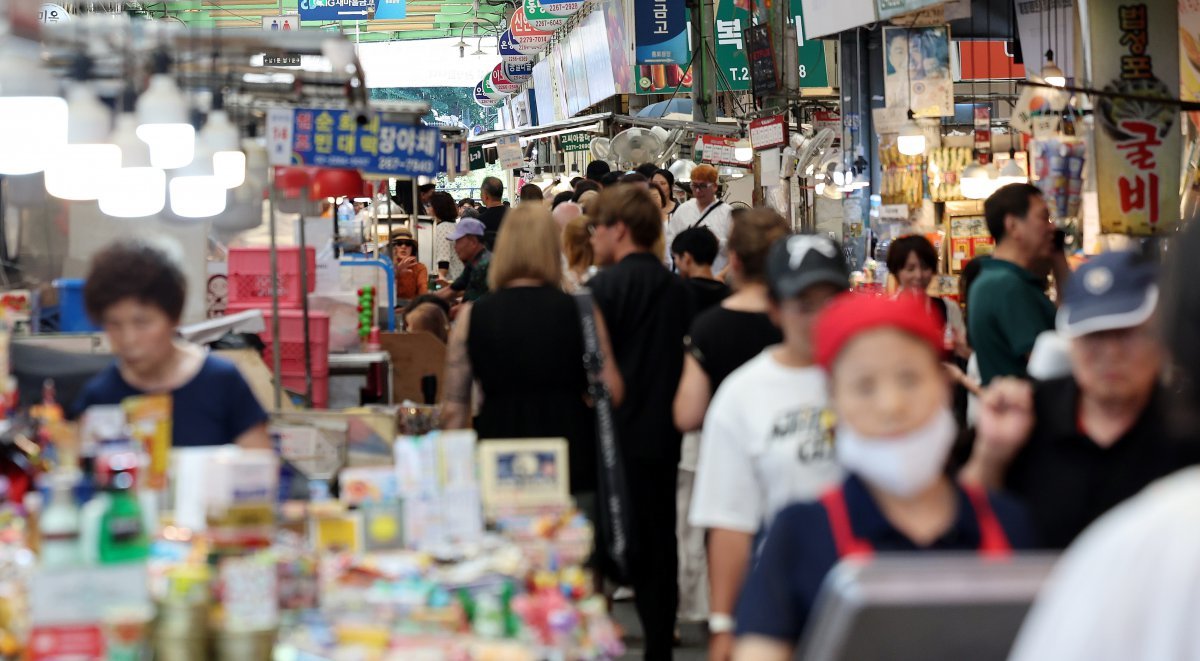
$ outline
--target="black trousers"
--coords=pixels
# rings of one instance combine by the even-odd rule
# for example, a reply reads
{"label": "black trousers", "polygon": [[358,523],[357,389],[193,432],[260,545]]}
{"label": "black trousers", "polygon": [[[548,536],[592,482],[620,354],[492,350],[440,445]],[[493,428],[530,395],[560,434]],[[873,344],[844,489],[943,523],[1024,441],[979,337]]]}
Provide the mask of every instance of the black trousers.
{"label": "black trousers", "polygon": [[645,640],[645,660],[672,659],[678,599],[678,566],[676,526],[677,461],[665,464],[627,460],[626,464],[630,501],[632,537],[631,577],[637,612],[643,628]]}

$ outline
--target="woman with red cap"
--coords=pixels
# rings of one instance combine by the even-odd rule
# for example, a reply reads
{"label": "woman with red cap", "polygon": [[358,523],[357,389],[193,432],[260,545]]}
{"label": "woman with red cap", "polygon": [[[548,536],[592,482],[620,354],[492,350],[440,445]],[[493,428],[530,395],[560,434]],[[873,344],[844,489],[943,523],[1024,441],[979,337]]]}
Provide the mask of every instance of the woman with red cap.
{"label": "woman with red cap", "polygon": [[950,408],[950,388],[941,366],[942,336],[940,324],[911,296],[897,299],[851,294],[842,296],[823,311],[814,328],[816,362],[828,373],[831,404],[838,421],[835,433],[835,454],[848,476],[841,486],[826,492],[818,502],[796,504],[782,511],[769,531],[758,563],[747,582],[738,607],[738,658],[787,659],[801,634],[826,574],[841,558],[878,552],[975,550],[984,555],[1007,555],[1012,549],[1032,547],[1030,525],[1020,505],[1005,497],[957,485],[946,476],[945,465],[958,432]]}

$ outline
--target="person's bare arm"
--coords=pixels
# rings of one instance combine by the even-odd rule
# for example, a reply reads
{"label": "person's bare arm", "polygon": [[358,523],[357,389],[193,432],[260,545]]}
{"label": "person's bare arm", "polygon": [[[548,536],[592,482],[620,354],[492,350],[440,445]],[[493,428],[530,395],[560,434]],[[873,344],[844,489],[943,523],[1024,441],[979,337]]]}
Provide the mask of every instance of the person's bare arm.
{"label": "person's bare arm", "polygon": [[452,303],[456,301],[464,293],[454,289],[450,285],[436,291],[435,295],[442,299]]}
{"label": "person's bare arm", "polygon": [[239,446],[245,449],[272,449],[272,445],[266,423],[261,423],[247,430],[235,439],[234,443]]}
{"label": "person's bare arm", "polygon": [[712,396],[711,381],[697,359],[689,353],[685,355],[684,369],[673,404],[674,421],[677,428],[684,433],[700,430]]}
{"label": "person's bare arm", "polygon": [[734,661],[787,661],[792,659],[794,651],[792,646],[781,641],[763,636],[747,636],[738,640],[733,657]]}
{"label": "person's bare arm", "polygon": [[[734,614],[737,601],[749,569],[753,539],[751,534],[720,528],[708,529],[708,550],[710,598],[710,613],[730,615]],[[711,634],[709,642],[709,661],[726,661],[732,655],[734,642],[732,633]]]}
{"label": "person's bare arm", "polygon": [[447,351],[447,361],[445,373],[444,401],[442,407],[442,423],[444,429],[467,429],[469,425],[473,373],[467,348],[471,308],[469,304],[464,306],[452,330]]}
{"label": "person's bare arm", "polygon": [[609,391],[612,405],[616,407],[622,403],[624,396],[624,382],[617,363],[604,317],[598,306],[594,306],[593,314],[596,324],[598,340],[604,360],[601,377]]}

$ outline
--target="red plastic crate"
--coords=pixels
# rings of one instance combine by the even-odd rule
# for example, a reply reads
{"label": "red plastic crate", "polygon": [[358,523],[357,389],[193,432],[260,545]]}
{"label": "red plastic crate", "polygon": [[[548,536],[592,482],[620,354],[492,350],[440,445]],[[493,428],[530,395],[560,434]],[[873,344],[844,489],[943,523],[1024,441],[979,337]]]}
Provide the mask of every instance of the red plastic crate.
{"label": "red plastic crate", "polygon": [[[312,407],[315,409],[327,409],[329,405],[329,376],[323,376],[319,377],[313,376]],[[305,378],[302,376],[284,376],[280,378],[282,386],[287,390],[303,395],[305,390]]]}
{"label": "red plastic crate", "polygon": [[[271,304],[272,286],[269,248],[230,248],[228,256],[228,300],[230,304],[236,304],[257,306]],[[303,294],[300,289],[300,264],[298,247],[279,247],[277,251],[278,266],[277,285],[280,307],[290,309],[301,308]],[[316,271],[315,248],[306,246],[307,293],[314,292],[316,285]]]}
{"label": "red plastic crate", "polygon": [[[304,335],[303,314],[302,310],[280,309],[281,357],[281,375],[303,377],[305,373],[304,364]],[[312,375],[324,377],[329,374],[330,317],[326,312],[309,311],[309,339]],[[259,335],[265,346],[263,358],[268,367],[273,366],[273,353],[274,347],[271,309],[260,306],[230,303],[225,314],[230,315],[252,309],[262,309],[266,329]]]}

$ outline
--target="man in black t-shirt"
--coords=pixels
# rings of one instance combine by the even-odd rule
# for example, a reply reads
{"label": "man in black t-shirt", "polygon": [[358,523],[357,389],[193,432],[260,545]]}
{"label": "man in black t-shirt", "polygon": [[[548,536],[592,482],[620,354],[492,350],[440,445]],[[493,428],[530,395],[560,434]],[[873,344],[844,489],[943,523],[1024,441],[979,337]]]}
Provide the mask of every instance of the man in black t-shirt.
{"label": "man in black t-shirt", "polygon": [[484,207],[478,217],[485,227],[484,243],[489,251],[494,249],[495,240],[508,208],[503,203],[503,196],[504,186],[500,179],[493,177],[486,177],[481,184],[481,199]]}
{"label": "man in black t-shirt", "polygon": [[1158,292],[1155,266],[1132,252],[1109,252],[1082,266],[1067,283],[1057,320],[1058,332],[1070,341],[1072,377],[1033,384],[1014,379],[998,379],[983,395],[975,449],[961,477],[992,487],[1003,487],[1026,502],[1042,546],[1063,549],[1096,519],[1155,480],[1195,461],[1187,444],[1177,442],[1167,430],[1165,396],[1161,380],[1165,358],[1154,320]]}
{"label": "man in black t-shirt", "polygon": [[697,227],[685,230],[675,237],[671,246],[672,256],[676,269],[694,296],[694,311],[698,314],[718,304],[731,294],[731,290],[726,284],[716,279],[713,273],[712,266],[719,251],[719,241],[708,227]]}
{"label": "man in black t-shirt", "polygon": [[638,614],[645,631],[646,659],[671,659],[677,602],[676,480],[682,438],[672,422],[672,404],[683,366],[682,342],[691,316],[691,297],[681,280],[666,270],[652,248],[662,235],[661,204],[644,186],[617,185],[605,190],[596,202],[595,227],[591,241],[598,264],[607,266],[588,283],[607,324],[616,360],[626,384],[626,397],[614,415],[618,441],[622,449],[631,503],[631,578]]}

